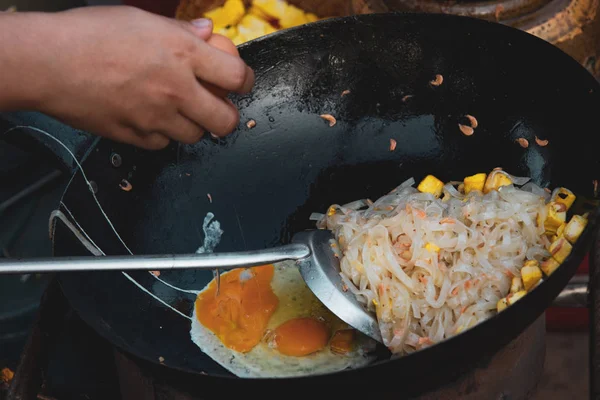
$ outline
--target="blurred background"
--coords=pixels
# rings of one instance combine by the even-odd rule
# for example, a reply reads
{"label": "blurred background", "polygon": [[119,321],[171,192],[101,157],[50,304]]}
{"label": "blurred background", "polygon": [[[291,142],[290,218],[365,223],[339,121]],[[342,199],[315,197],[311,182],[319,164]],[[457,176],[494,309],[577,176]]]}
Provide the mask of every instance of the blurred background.
{"label": "blurred background", "polygon": [[[89,0],[0,0],[0,10],[35,11],[57,11],[84,6],[128,4],[159,14],[187,20],[205,15],[213,19],[216,31],[225,35],[238,44],[275,31],[333,16],[386,11],[439,12],[466,15],[510,25],[528,32],[552,43],[573,57],[598,79],[600,74],[600,0],[505,0],[499,1],[447,0],[329,0],[325,1],[293,0],[286,2],[271,0],[176,0]],[[0,257],[40,257],[53,255],[48,233],[48,219],[50,212],[56,208],[69,177],[56,170],[52,161],[0,141]],[[546,367],[536,399],[572,398],[581,399],[588,397],[588,310],[584,308],[552,308],[546,313],[547,337]],[[0,368],[15,369],[35,316],[39,300],[49,281],[47,276],[5,276],[0,279]],[[579,279],[585,279],[588,272],[587,258],[579,269]],[[549,64],[538,68],[553,68]]]}

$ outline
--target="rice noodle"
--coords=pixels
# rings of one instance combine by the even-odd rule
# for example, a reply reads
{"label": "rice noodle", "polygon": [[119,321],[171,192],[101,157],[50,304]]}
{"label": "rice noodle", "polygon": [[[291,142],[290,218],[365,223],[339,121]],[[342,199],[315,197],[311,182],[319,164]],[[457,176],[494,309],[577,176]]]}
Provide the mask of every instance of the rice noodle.
{"label": "rice noodle", "polygon": [[445,184],[443,201],[427,193],[421,193],[414,188],[415,180],[411,178],[386,195],[373,202],[369,200],[358,200],[341,207],[334,204],[326,214],[313,214],[311,218],[320,216],[317,227],[333,231],[340,250],[341,277],[348,290],[368,309],[376,312],[384,344],[396,355],[409,353],[448,338],[483,321],[496,313],[496,302],[508,294],[512,276],[519,276],[524,262],[529,259],[542,260],[549,255],[543,226],[538,227],[536,223],[539,214],[544,221],[546,215],[545,206],[550,197],[545,191],[525,178],[515,177],[497,169],[491,173],[504,173],[519,185],[526,184],[522,189],[511,184],[485,194],[475,191],[465,195],[455,189],[456,181]]}

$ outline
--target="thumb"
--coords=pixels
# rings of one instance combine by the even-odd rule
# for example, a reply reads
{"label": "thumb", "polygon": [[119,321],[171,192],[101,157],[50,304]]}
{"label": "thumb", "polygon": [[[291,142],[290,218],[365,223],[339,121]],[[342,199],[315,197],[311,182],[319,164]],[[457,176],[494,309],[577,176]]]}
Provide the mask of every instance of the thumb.
{"label": "thumb", "polygon": [[213,30],[213,24],[212,20],[203,18],[199,18],[191,21],[191,27],[193,32],[201,39],[206,41],[211,37]]}

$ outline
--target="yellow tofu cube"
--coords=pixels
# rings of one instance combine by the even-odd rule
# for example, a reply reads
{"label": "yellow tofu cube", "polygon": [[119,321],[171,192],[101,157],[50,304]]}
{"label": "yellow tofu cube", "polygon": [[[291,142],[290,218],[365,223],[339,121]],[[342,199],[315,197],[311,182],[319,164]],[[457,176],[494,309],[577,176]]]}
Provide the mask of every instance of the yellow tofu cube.
{"label": "yellow tofu cube", "polygon": [[427,175],[420,183],[417,188],[420,192],[425,193],[429,193],[433,195],[437,198],[439,198],[443,191],[444,183],[432,175]]}
{"label": "yellow tofu cube", "polygon": [[238,34],[238,35],[231,39],[233,43],[237,46],[246,42],[248,40],[243,36]]}
{"label": "yellow tofu cube", "polygon": [[584,231],[587,224],[587,219],[579,215],[573,215],[568,223],[564,229],[563,235],[571,244],[575,243]]}
{"label": "yellow tofu cube", "polygon": [[474,175],[464,178],[464,193],[467,194],[472,191],[476,191],[483,192],[484,187],[487,175],[487,174],[483,173],[479,173]]}
{"label": "yellow tofu cube", "polygon": [[216,33],[227,37],[228,38],[233,40],[237,35],[238,37],[238,31],[236,26],[230,26],[222,28],[213,31]]}
{"label": "yellow tofu cube", "polygon": [[565,188],[561,187],[553,193],[552,201],[555,202],[560,203],[565,205],[567,210],[571,207],[574,202],[576,198],[576,196],[569,190]]}
{"label": "yellow tofu cube", "polygon": [[552,257],[551,257],[546,260],[542,262],[540,267],[546,276],[550,276],[560,265],[561,264]]}
{"label": "yellow tofu cube", "polygon": [[261,9],[254,6],[250,6],[250,8],[248,11],[248,15],[252,15],[264,21],[269,24],[275,23],[278,24],[279,20],[270,16],[270,15],[265,14]]}
{"label": "yellow tofu cube", "polygon": [[507,307],[512,305],[514,304],[528,293],[524,290],[521,290],[514,293],[510,293],[504,298],[500,299],[497,303],[497,311],[500,312],[507,308]]}
{"label": "yellow tofu cube", "polygon": [[507,298],[501,298],[497,303],[497,311],[500,312],[507,308],[508,306],[508,302]]}
{"label": "yellow tofu cube", "polygon": [[559,263],[563,263],[564,261],[570,253],[572,249],[571,243],[564,238],[560,238],[555,241],[550,245],[549,250],[555,260]]}
{"label": "yellow tofu cube", "polygon": [[507,174],[502,171],[495,171],[489,174],[485,182],[483,192],[488,193],[493,190],[498,190],[502,186],[510,185],[514,182],[509,178]]}
{"label": "yellow tofu cube", "polygon": [[309,22],[304,11],[299,8],[289,4],[286,8],[284,15],[280,19],[280,23],[281,27],[285,29],[305,24]]}
{"label": "yellow tofu cube", "polygon": [[264,20],[274,20],[278,22],[279,26],[284,29],[312,22],[312,18],[317,18],[313,13],[310,18],[303,10],[282,0],[254,0],[251,13],[262,18]]}
{"label": "yellow tofu cube", "polygon": [[[565,229],[567,224],[566,223],[562,223],[558,228],[556,232],[556,233],[551,236],[550,241],[553,242],[564,236],[564,229]],[[551,232],[547,232],[546,235],[552,234]]]}
{"label": "yellow tofu cube", "polygon": [[552,202],[547,205],[547,210],[548,214],[544,222],[544,227],[547,235],[556,235],[558,229],[562,224],[566,222],[566,205],[556,202]]}
{"label": "yellow tofu cube", "polygon": [[280,20],[284,17],[287,10],[288,5],[286,1],[282,0],[252,0],[253,8],[255,8],[270,18]]}
{"label": "yellow tofu cube", "polygon": [[432,243],[428,243],[425,245],[425,249],[431,252],[436,252],[436,253],[440,251],[440,247]]}
{"label": "yellow tofu cube", "polygon": [[312,13],[306,13],[305,16],[308,22],[314,22],[319,20],[319,17],[316,15]]}
{"label": "yellow tofu cube", "polygon": [[247,14],[241,20],[237,27],[238,31],[238,36],[246,41],[252,40],[265,35],[275,32],[275,28],[274,28],[268,23],[252,14]]}
{"label": "yellow tofu cube", "polygon": [[523,297],[527,294],[527,291],[523,290],[520,291],[513,294],[509,294],[507,297],[507,302],[509,306],[514,304]]}
{"label": "yellow tofu cube", "polygon": [[239,23],[238,28],[239,31],[245,34],[249,32],[256,32],[262,34],[266,34],[274,32],[276,29],[268,22],[252,14],[246,14]]}
{"label": "yellow tofu cube", "polygon": [[263,21],[268,22],[276,20],[276,19],[263,12],[261,9],[253,5],[248,9],[248,14],[253,15],[260,19],[265,20]]}
{"label": "yellow tofu cube", "polygon": [[513,277],[512,280],[511,284],[510,293],[515,293],[520,291],[524,289],[523,283],[520,277]]}
{"label": "yellow tofu cube", "polygon": [[525,267],[528,266],[539,266],[539,262],[536,260],[529,260],[525,261],[523,266]]}
{"label": "yellow tofu cube", "polygon": [[220,7],[205,13],[204,17],[212,20],[215,31],[229,26],[236,25],[242,18],[246,12],[244,5],[243,0],[227,0],[224,5]]}
{"label": "yellow tofu cube", "polygon": [[557,238],[563,237],[564,235],[564,231],[567,225],[567,224],[563,222],[557,229],[556,234]]}
{"label": "yellow tofu cube", "polygon": [[523,283],[524,289],[529,292],[542,278],[542,272],[537,261],[533,260],[525,263],[525,264],[521,270],[521,275]]}

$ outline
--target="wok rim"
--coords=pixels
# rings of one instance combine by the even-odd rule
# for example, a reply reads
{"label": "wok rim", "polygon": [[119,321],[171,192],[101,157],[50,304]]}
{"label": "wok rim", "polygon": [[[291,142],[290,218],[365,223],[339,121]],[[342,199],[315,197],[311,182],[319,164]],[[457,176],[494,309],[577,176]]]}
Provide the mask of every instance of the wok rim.
{"label": "wok rim", "polygon": [[[319,379],[327,380],[331,377],[339,378],[355,376],[360,376],[363,371],[379,368],[411,363],[415,358],[437,351],[440,345],[448,347],[465,337],[477,335],[477,328],[488,325],[499,318],[510,322],[512,313],[516,312],[527,304],[527,299],[531,300],[533,296],[525,296],[520,302],[520,307],[512,307],[485,320],[479,324],[427,348],[403,356],[395,359],[377,360],[367,365],[357,368],[321,374],[278,378],[269,377],[249,378],[241,378],[234,375],[211,375],[176,365],[169,365],[168,361],[162,363],[146,354],[136,354],[116,343],[102,330],[95,329],[95,325],[85,313],[80,313],[75,305],[71,304],[78,313],[79,317],[94,329],[102,338],[121,351],[135,358],[146,361],[154,366],[197,376],[207,376],[223,383],[247,381],[261,383],[277,381],[301,385]],[[278,31],[244,43],[236,47],[242,51],[251,51],[253,46],[280,36],[296,35],[300,32],[320,26],[373,21],[380,19],[397,19],[399,24],[406,19],[429,20],[447,19],[467,22],[475,27],[479,24],[499,32],[510,32],[532,42],[537,42],[538,47],[546,46],[546,53],[554,52],[557,58],[569,59],[573,66],[573,71],[578,69],[587,73],[595,86],[595,90],[600,91],[600,85],[586,69],[564,51],[544,40],[519,29],[498,23],[468,16],[445,14],[425,14],[413,12],[391,12],[389,13],[376,13],[351,16],[334,17]],[[588,225],[571,252],[559,269],[564,273],[565,267],[574,271],[568,273],[570,278],[576,273],[575,260],[578,260],[577,267],[589,249],[592,239],[595,235],[600,221],[600,204],[591,211]],[[479,358],[486,359],[492,356],[518,336],[503,340],[502,344],[492,351],[488,351]],[[558,282],[560,274],[554,273],[543,282],[536,290],[553,280]],[[91,145],[87,152],[91,152],[99,143],[109,140],[101,138]],[[60,274],[58,281],[61,289],[68,299]],[[72,179],[61,198],[61,203],[71,187]],[[533,323],[545,310],[541,310],[529,323]],[[566,279],[564,285],[560,285],[560,291],[569,283]],[[76,169],[74,176],[81,171]]]}

